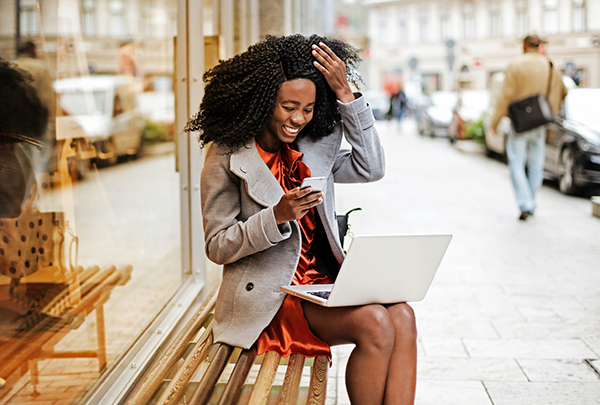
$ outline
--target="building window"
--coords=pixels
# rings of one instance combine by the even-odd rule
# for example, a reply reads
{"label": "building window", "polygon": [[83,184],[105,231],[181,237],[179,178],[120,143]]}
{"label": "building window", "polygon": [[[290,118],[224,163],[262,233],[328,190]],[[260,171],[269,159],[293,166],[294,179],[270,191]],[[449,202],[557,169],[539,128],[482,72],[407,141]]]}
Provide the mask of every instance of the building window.
{"label": "building window", "polygon": [[19,15],[20,29],[20,34],[24,36],[34,36],[39,34],[40,30],[40,23],[39,14],[40,16],[39,3],[35,0],[21,0],[20,5]]}
{"label": "building window", "polygon": [[153,23],[153,14],[154,8],[151,3],[143,3],[141,12],[142,32],[144,37],[149,38],[157,37],[157,33]]}
{"label": "building window", "polygon": [[502,35],[501,16],[501,7],[499,3],[495,2],[494,3],[490,3],[489,8],[490,28],[489,35],[492,37],[498,37]]}
{"label": "building window", "polygon": [[111,0],[109,3],[109,33],[111,37],[116,38],[122,38],[126,35],[125,26],[125,6],[123,0]]}
{"label": "building window", "polygon": [[95,28],[96,24],[95,19],[95,0],[82,0],[82,34],[89,37],[95,35]]}
{"label": "building window", "polygon": [[543,29],[545,34],[554,34],[558,32],[558,0],[544,0],[543,9]]}
{"label": "building window", "polygon": [[398,19],[398,42],[403,44],[408,42],[408,36],[407,19],[405,14],[401,13]]}
{"label": "building window", "polygon": [[428,9],[424,8],[421,8],[418,13],[419,17],[418,19],[419,23],[419,41],[422,42],[427,42],[428,38],[427,39],[428,31]]}
{"label": "building window", "polygon": [[170,9],[169,16],[170,16],[169,20],[169,24],[170,26],[168,30],[168,35],[169,33],[170,37],[175,37],[177,34],[177,7],[175,6]]}
{"label": "building window", "polygon": [[475,39],[475,22],[474,7],[472,3],[466,3],[463,7],[464,37],[466,39]]}
{"label": "building window", "polygon": [[381,45],[387,45],[389,41],[388,18],[387,12],[385,11],[384,11],[379,14],[378,18],[379,34],[379,41]]}
{"label": "building window", "polygon": [[572,0],[572,28],[573,32],[585,32],[586,28],[586,11],[585,4],[584,0]]}
{"label": "building window", "polygon": [[515,29],[517,34],[522,36],[528,32],[528,17],[527,0],[517,0],[515,4],[515,10],[516,14],[515,23]]}
{"label": "building window", "polygon": [[440,11],[440,31],[441,39],[445,41],[446,40],[451,38],[450,10],[446,7],[442,7]]}

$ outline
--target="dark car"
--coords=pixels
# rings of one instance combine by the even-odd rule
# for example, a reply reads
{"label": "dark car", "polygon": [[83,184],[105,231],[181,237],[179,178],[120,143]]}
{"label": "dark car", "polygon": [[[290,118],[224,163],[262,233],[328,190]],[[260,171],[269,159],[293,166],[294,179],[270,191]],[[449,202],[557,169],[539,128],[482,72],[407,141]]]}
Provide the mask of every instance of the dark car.
{"label": "dark car", "polygon": [[597,103],[600,98],[600,88],[577,88],[569,90],[556,124],[549,125],[547,131],[545,171],[557,177],[560,191],[566,194],[575,194],[587,188],[600,186],[600,108]]}
{"label": "dark car", "polygon": [[417,122],[418,132],[422,135],[428,135],[432,137],[437,136],[448,136],[448,129],[453,117],[453,112],[458,99],[458,93],[449,91],[437,91],[430,94],[428,105],[417,111]]}

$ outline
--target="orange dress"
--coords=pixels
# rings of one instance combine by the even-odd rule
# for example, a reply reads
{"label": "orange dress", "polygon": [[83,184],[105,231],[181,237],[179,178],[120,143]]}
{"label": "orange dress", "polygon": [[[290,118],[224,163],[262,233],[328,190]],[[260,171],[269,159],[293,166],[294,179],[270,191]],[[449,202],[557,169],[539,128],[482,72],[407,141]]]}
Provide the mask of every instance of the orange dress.
{"label": "orange dress", "polygon": [[[281,307],[269,325],[263,330],[256,343],[258,356],[267,351],[277,351],[282,357],[286,357],[293,353],[299,353],[307,357],[314,357],[318,355],[327,355],[331,360],[331,353],[329,345],[315,336],[311,331],[304,316],[301,299],[287,294]],[[286,192],[301,185],[303,179],[310,176],[310,170],[301,160],[303,154],[293,149],[284,142],[278,152],[272,153],[262,150],[257,142],[258,152],[282,187]],[[315,213],[312,209],[298,221],[302,236],[302,246],[300,259],[292,283],[296,285],[333,283],[330,279],[316,270],[316,260],[310,251],[316,225],[315,218]]]}

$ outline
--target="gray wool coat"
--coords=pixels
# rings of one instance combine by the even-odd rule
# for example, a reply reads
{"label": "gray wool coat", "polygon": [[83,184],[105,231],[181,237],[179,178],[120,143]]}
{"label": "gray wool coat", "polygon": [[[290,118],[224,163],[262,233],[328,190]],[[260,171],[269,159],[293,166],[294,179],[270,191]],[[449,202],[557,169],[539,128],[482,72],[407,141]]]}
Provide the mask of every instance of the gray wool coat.
{"label": "gray wool coat", "polygon": [[[262,331],[273,320],[285,297],[279,286],[290,285],[301,254],[301,233],[296,221],[277,225],[273,208],[285,193],[258,153],[254,141],[232,154],[226,155],[220,147],[214,144],[208,148],[201,176],[201,203],[205,240],[205,250],[209,259],[218,264],[223,264],[223,277],[217,300],[213,325],[215,341],[250,349]],[[345,255],[339,240],[335,211],[334,182],[351,183],[376,181],[384,176],[384,153],[374,126],[374,119],[370,108],[360,93],[356,93],[357,99],[346,105],[338,101],[342,122],[330,135],[316,141],[304,138],[298,139],[297,148],[304,154],[302,161],[311,169],[311,176],[327,176],[324,199],[317,209],[334,256],[340,265]],[[342,137],[352,146],[352,150],[341,150]]]}

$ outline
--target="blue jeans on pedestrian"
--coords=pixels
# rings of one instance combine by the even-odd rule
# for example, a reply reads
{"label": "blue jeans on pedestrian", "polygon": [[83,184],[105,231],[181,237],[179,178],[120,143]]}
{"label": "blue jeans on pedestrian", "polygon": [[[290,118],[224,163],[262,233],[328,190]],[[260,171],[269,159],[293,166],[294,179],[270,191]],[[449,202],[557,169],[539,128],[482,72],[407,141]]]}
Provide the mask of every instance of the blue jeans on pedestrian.
{"label": "blue jeans on pedestrian", "polygon": [[[507,133],[506,150],[511,177],[518,206],[521,212],[526,211],[534,212],[536,208],[536,204],[535,200],[536,194],[543,182],[543,174],[545,159],[546,128],[543,126],[538,128],[518,134],[515,133],[513,128]],[[525,169],[527,164],[527,172]]]}

